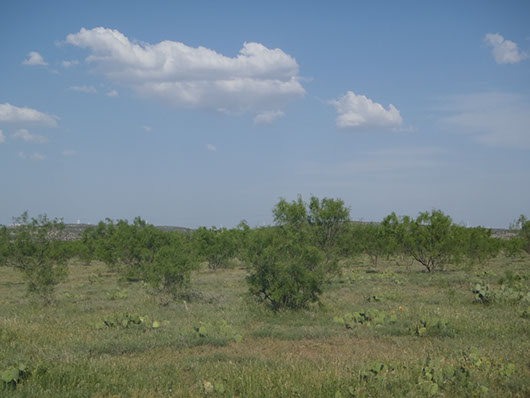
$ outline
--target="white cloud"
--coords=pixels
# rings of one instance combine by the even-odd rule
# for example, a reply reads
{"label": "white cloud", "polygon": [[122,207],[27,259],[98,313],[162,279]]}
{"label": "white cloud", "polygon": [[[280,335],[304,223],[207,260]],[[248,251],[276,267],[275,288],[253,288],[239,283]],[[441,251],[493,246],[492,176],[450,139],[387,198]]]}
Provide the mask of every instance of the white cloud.
{"label": "white cloud", "polygon": [[340,128],[349,128],[353,129],[368,128],[397,128],[402,125],[402,118],[399,111],[391,103],[387,111],[381,104],[375,102],[363,95],[356,95],[353,91],[348,91],[345,95],[337,100],[328,101],[335,106],[337,113],[336,125]]}
{"label": "white cloud", "polygon": [[143,128],[145,132],[149,133],[154,129],[150,126],[145,125],[141,127]]}
{"label": "white cloud", "polygon": [[499,64],[516,63],[528,58],[528,54],[520,51],[517,44],[513,41],[504,39],[504,37],[497,33],[495,34],[487,33],[484,40],[488,46],[492,47],[492,54],[496,62]]}
{"label": "white cloud", "polygon": [[0,104],[0,122],[23,123],[32,123],[39,124],[51,127],[56,127],[59,119],[57,116],[41,112],[31,108],[14,106],[8,103]]}
{"label": "white cloud", "polygon": [[28,54],[28,58],[23,61],[23,64],[32,66],[39,65],[45,66],[48,65],[44,60],[42,56],[37,52],[33,51],[32,51]]}
{"label": "white cloud", "polygon": [[392,175],[403,172],[423,171],[427,169],[441,167],[440,155],[444,155],[444,150],[436,147],[426,146],[424,147],[407,147],[389,148],[356,153],[351,160],[334,164],[325,164],[312,161],[304,166],[299,172],[300,175],[312,175],[331,179],[338,178],[348,178],[359,175],[365,176],[368,175]]}
{"label": "white cloud", "polygon": [[440,122],[450,127],[453,131],[466,133],[472,135],[478,141],[492,147],[519,148],[530,148],[530,97],[521,95],[505,93],[480,93],[475,94],[455,96],[443,99],[438,110],[448,114],[442,117]]}
{"label": "white cloud", "polygon": [[88,86],[85,85],[81,86],[71,86],[69,89],[74,91],[86,93],[97,93],[97,91],[95,87],[93,86]]}
{"label": "white cloud", "polygon": [[34,160],[43,160],[45,159],[45,155],[44,157],[43,155],[38,153],[35,153],[31,155],[31,159]]}
{"label": "white cloud", "polygon": [[46,157],[39,153],[27,154],[23,152],[19,152],[18,155],[21,159],[28,159],[40,161],[46,159],[44,158]]}
{"label": "white cloud", "polygon": [[284,116],[284,112],[282,111],[266,111],[256,115],[254,118],[254,124],[258,125],[271,124],[277,119],[280,117]]}
{"label": "white cloud", "polygon": [[305,91],[299,81],[298,72],[298,65],[295,59],[280,49],[270,49],[258,43],[245,43],[236,57],[229,57],[203,47],[194,48],[179,42],[166,40],[155,44],[132,42],[119,31],[100,27],[89,30],[82,28],[79,33],[67,35],[66,42],[79,47],[90,48],[91,54],[86,60],[96,65],[96,70],[104,74],[111,80],[130,87],[141,96],[165,102],[175,107],[184,108],[213,110],[229,114],[238,114],[249,112],[258,114],[271,109],[279,109],[291,100],[304,96]]}
{"label": "white cloud", "polygon": [[64,150],[62,153],[63,156],[69,157],[77,155],[77,151],[73,150]]}
{"label": "white cloud", "polygon": [[216,151],[217,149],[216,147],[210,144],[207,144],[206,146],[207,150],[212,151]]}
{"label": "white cloud", "polygon": [[5,137],[2,130],[0,128],[0,144],[4,143],[5,141]]}
{"label": "white cloud", "polygon": [[67,68],[71,68],[69,67],[75,66],[79,64],[79,61],[77,60],[65,60],[61,62],[62,67]]}
{"label": "white cloud", "polygon": [[30,133],[27,129],[20,129],[16,131],[16,133],[12,136],[16,139],[20,139],[26,142],[33,143],[44,143],[48,141],[47,138],[39,135],[35,135]]}
{"label": "white cloud", "polygon": [[114,89],[110,91],[105,94],[110,97],[115,97],[119,96],[119,94],[117,90]]}

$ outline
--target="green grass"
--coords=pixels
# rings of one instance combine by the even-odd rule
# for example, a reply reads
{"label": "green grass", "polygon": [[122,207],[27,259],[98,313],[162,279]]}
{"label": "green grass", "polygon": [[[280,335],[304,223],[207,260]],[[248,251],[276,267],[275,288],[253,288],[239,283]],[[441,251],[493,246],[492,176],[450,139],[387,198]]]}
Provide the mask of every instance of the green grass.
{"label": "green grass", "polygon": [[[162,307],[139,283],[124,283],[102,263],[84,266],[72,261],[68,280],[57,288],[55,303],[46,307],[26,295],[24,280],[16,271],[0,267],[0,371],[13,363],[26,362],[31,374],[14,389],[0,389],[0,395],[8,397],[293,397],[403,396],[427,397],[433,383],[426,380],[425,363],[427,357],[440,360],[443,367],[454,366],[458,371],[456,376],[439,381],[436,395],[445,397],[506,396],[523,397],[530,396],[530,320],[517,316],[516,305],[509,303],[482,304],[474,301],[471,289],[473,282],[480,278],[497,288],[506,271],[530,273],[529,256],[513,259],[500,256],[489,264],[475,269],[455,266],[443,272],[428,275],[420,267],[403,261],[383,260],[375,269],[362,260],[349,261],[342,276],[328,282],[320,304],[304,311],[275,313],[248,296],[244,269],[204,270],[193,275],[191,297]],[[377,328],[359,325],[349,329],[333,321],[334,316],[373,308],[398,315],[397,321]],[[143,325],[97,329],[95,325],[111,314],[136,313],[162,323],[158,329]],[[448,321],[447,329],[430,331],[419,338],[408,330],[426,317]],[[200,322],[212,324],[206,336],[200,336],[194,329]],[[369,369],[375,360],[384,366],[377,374]],[[380,278],[382,270],[393,270],[394,278]],[[515,364],[515,373],[503,374],[507,363]],[[229,324],[228,333],[214,324],[223,320]],[[348,277],[352,270],[363,278],[354,280]],[[236,343],[235,334],[243,335],[243,340]],[[471,351],[481,359],[469,360]],[[367,301],[375,294],[381,301]],[[214,391],[207,394],[209,382]]]}

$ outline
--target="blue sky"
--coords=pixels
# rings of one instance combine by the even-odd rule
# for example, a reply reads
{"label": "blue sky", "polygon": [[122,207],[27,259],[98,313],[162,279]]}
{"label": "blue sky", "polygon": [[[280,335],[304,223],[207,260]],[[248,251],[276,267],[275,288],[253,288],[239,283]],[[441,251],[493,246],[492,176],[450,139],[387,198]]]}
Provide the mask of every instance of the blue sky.
{"label": "blue sky", "polygon": [[505,228],[521,214],[530,215],[530,2],[522,1],[427,2],[423,1],[250,2],[28,1],[4,1],[0,5],[0,224],[7,224],[26,209],[33,215],[43,213],[69,221],[94,223],[105,218],[130,219],[139,216],[156,225],[201,226],[233,226],[245,218],[252,226],[271,223],[271,209],[281,196],[293,200],[297,195],[342,198],[350,208],[353,219],[380,220],[392,211],[410,215],[435,208],[450,214],[457,223]]}

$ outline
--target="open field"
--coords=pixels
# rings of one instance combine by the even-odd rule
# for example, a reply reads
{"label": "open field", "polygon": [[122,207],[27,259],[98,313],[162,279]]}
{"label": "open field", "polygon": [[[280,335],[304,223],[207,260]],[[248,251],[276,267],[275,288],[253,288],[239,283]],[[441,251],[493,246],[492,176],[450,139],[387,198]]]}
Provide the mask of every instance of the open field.
{"label": "open field", "polygon": [[[509,396],[524,397],[530,395],[530,321],[518,315],[513,304],[494,303],[490,305],[474,302],[471,290],[473,281],[479,278],[497,287],[507,272],[529,275],[530,257],[507,258],[501,255],[487,265],[473,269],[449,267],[450,271],[427,274],[418,265],[401,264],[396,260],[383,261],[376,269],[361,259],[349,261],[341,276],[327,284],[321,304],[305,311],[274,313],[247,296],[246,270],[238,267],[214,271],[204,269],[193,274],[192,293],[186,303],[179,301],[163,307],[138,283],[123,282],[102,263],[84,266],[72,260],[68,280],[57,287],[56,302],[47,307],[28,299],[22,276],[12,269],[0,268],[0,364],[3,368],[14,362],[26,364],[32,374],[14,389],[3,391],[5,397],[201,397],[255,397],[440,396]],[[333,319],[349,313],[375,309],[397,316],[395,322],[386,321],[377,327],[360,324],[347,328]],[[148,317],[142,324],[108,327],[101,321],[126,312]],[[425,335],[416,336],[414,327],[425,317],[441,319],[448,327],[429,329]],[[374,294],[379,301],[366,299]]]}

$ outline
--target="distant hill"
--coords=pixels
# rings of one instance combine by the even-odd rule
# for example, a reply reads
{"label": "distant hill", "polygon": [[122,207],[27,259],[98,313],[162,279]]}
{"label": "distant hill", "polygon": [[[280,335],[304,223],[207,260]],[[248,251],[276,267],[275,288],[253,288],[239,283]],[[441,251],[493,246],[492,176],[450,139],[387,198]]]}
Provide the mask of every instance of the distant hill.
{"label": "distant hill", "polygon": [[[489,228],[492,232],[492,237],[500,239],[507,239],[515,237],[517,235],[517,231],[511,230],[512,229],[493,228]],[[380,223],[381,222],[359,221],[352,221],[353,224],[370,224],[379,225]]]}
{"label": "distant hill", "polygon": [[[79,240],[84,230],[89,227],[93,227],[96,225],[86,224],[65,224],[65,228],[64,232],[65,240]],[[166,232],[174,231],[185,232],[190,231],[193,229],[183,227],[171,226],[154,226],[163,231],[168,231]]]}
{"label": "distant hill", "polygon": [[[82,233],[86,228],[96,226],[91,224],[65,224],[64,240],[77,240],[81,238]],[[517,235],[517,232],[509,229],[492,228],[492,236],[495,238],[504,239],[508,239],[513,237]],[[184,227],[172,226],[154,226],[163,231],[169,232],[174,231],[184,232],[193,231],[193,229]],[[379,222],[353,221],[353,223],[358,224],[379,224]]]}
{"label": "distant hill", "polygon": [[492,228],[492,235],[494,238],[505,239],[509,239],[515,237],[518,233],[519,232],[508,229],[504,229]]}

